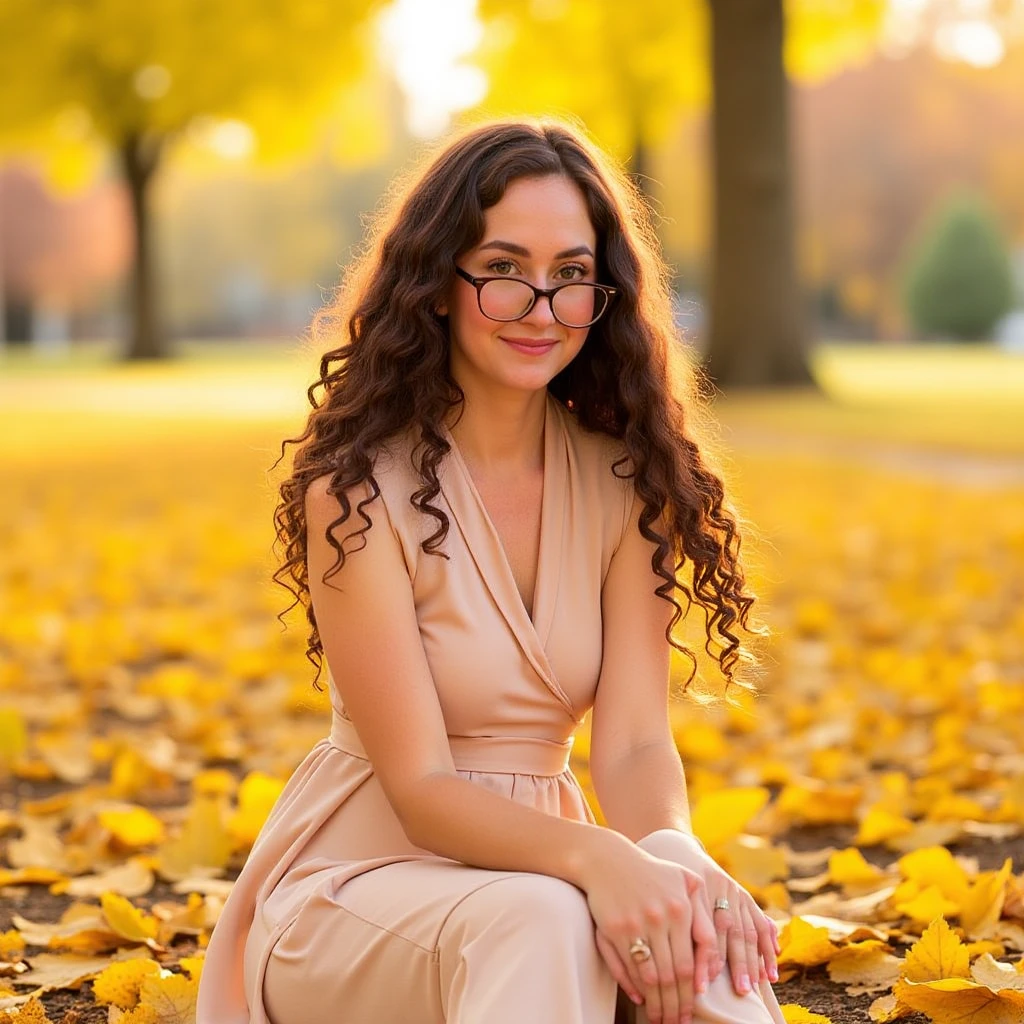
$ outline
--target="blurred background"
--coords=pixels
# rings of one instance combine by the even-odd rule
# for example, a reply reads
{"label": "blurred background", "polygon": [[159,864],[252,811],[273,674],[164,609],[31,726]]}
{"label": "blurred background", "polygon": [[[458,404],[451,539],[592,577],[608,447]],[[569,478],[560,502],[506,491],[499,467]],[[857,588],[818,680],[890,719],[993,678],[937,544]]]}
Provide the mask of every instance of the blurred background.
{"label": "blurred background", "polygon": [[[0,729],[0,822],[2,907],[53,922],[70,897],[112,889],[142,904],[188,892],[187,933],[202,948],[230,883],[289,773],[327,729],[327,698],[313,687],[304,610],[269,578],[280,562],[271,546],[282,440],[302,433],[319,355],[306,333],[315,310],[330,297],[391,180],[451,125],[494,114],[575,116],[631,172],[648,197],[671,269],[681,344],[715,384],[706,448],[741,519],[744,567],[771,637],[759,650],[759,698],[708,709],[673,701],[671,713],[699,836],[779,920],[817,909],[820,933],[841,944],[862,923],[909,943],[938,915],[960,922],[978,952],[1024,954],[1024,874],[1024,836],[1024,18],[1021,0],[247,0],[0,0]],[[825,977],[820,942],[811,961],[791,952],[783,998],[813,1004],[839,1023],[861,1019],[877,988],[852,993]],[[845,904],[816,886],[898,880],[898,895]],[[695,689],[720,689],[696,611],[682,627],[699,660]],[[893,858],[937,846],[969,859],[923,872]],[[601,818],[588,776],[587,724],[580,727],[572,764]]]}
{"label": "blurred background", "polygon": [[751,3],[668,0],[634,7],[607,0],[413,0],[245,5],[166,0],[149,4],[54,2],[43,20],[28,0],[0,2],[0,44],[5,72],[0,87],[0,335],[6,348],[58,353],[104,339],[122,356],[173,354],[177,339],[272,339],[299,335],[360,240],[363,220],[396,170],[454,121],[486,114],[574,114],[634,172],[658,211],[660,235],[674,270],[680,323],[700,354],[711,353],[722,383],[806,380],[799,357],[814,339],[899,344],[914,340],[989,343],[1011,352],[1024,348],[1024,7],[1014,0],[795,0]]}

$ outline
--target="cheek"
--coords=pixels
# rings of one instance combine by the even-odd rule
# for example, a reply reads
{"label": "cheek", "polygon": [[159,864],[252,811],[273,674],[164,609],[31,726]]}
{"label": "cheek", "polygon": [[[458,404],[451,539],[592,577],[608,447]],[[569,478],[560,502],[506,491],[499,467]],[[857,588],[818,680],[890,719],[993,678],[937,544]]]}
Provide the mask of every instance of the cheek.
{"label": "cheek", "polygon": [[480,312],[475,293],[470,292],[468,295],[461,289],[459,295],[454,299],[449,308],[449,322],[455,336],[462,340],[468,340],[473,336],[484,332],[488,333],[498,325],[487,318]]}

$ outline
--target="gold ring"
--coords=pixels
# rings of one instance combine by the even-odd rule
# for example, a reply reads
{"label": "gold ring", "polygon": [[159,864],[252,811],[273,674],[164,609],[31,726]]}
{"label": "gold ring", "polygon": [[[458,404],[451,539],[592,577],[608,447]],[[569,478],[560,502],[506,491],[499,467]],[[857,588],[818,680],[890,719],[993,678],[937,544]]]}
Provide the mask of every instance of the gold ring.
{"label": "gold ring", "polygon": [[632,943],[629,948],[629,953],[636,963],[640,963],[650,959],[652,955],[651,949],[646,940],[641,937],[637,937]]}

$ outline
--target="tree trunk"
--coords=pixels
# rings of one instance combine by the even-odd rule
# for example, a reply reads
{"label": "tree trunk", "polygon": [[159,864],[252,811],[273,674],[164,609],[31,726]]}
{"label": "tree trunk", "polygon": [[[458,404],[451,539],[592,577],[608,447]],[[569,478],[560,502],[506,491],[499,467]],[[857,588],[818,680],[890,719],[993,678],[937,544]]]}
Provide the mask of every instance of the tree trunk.
{"label": "tree trunk", "polygon": [[706,369],[719,388],[813,384],[806,360],[809,344],[795,264],[788,119],[788,86],[783,65],[783,0],[709,0],[712,27],[714,222],[710,304],[710,339]]}
{"label": "tree trunk", "polygon": [[129,335],[124,354],[125,360],[160,359],[169,355],[161,328],[157,299],[157,279],[154,263],[154,252],[149,202],[149,187],[159,162],[162,140],[159,136],[131,133],[123,139],[119,152],[123,173],[128,186],[133,217],[134,252],[129,294]]}

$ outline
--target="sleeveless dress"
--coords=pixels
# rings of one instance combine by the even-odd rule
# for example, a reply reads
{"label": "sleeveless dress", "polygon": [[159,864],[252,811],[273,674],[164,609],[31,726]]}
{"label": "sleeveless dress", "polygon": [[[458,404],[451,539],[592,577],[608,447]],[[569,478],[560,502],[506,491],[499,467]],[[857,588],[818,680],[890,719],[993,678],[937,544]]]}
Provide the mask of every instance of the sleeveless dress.
{"label": "sleeveless dress", "polygon": [[[199,988],[196,1024],[613,1024],[618,987],[597,951],[585,894],[565,880],[539,874],[476,868],[411,845],[376,778],[333,680],[344,665],[326,666],[332,713],[330,734],[316,744],[292,774],[255,842],[211,936]],[[432,503],[448,515],[447,560],[419,547],[438,523],[413,507],[408,498],[420,486],[408,434],[380,450],[373,473],[382,495],[365,509],[377,529],[392,529],[401,546],[413,590],[420,633],[445,720],[458,775],[543,812],[594,824],[595,819],[569,763],[574,731],[593,704],[601,665],[601,588],[616,546],[624,534],[633,498],[632,481],[614,476],[611,466],[625,451],[620,441],[581,429],[571,412],[549,393],[546,401],[541,536],[531,619],[522,601],[500,540],[451,433],[444,431],[452,449],[439,468],[441,491]],[[767,981],[740,999],[723,971],[695,1006],[694,1024],[784,1024]],[[673,857],[675,837],[663,830],[639,841],[659,856]]]}

